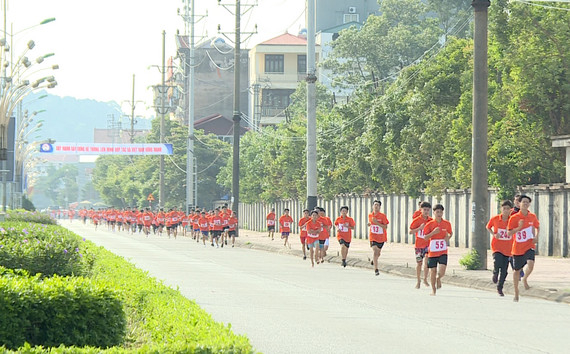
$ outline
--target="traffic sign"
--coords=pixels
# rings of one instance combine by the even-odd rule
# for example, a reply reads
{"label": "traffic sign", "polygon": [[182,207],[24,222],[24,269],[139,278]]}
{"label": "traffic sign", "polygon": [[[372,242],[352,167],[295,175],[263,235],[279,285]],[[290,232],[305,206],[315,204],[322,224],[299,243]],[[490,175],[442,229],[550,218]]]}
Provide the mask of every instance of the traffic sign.
{"label": "traffic sign", "polygon": [[147,198],[148,201],[153,201],[155,200],[153,194],[152,196],[152,192]]}

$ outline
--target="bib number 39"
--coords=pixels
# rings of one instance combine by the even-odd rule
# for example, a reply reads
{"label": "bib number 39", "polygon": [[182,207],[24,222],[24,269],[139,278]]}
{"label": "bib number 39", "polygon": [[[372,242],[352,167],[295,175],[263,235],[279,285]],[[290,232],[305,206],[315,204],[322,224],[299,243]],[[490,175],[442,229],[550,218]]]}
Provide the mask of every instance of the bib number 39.
{"label": "bib number 39", "polygon": [[516,241],[519,242],[525,242],[529,240],[534,238],[532,227],[528,227],[520,231],[516,234]]}

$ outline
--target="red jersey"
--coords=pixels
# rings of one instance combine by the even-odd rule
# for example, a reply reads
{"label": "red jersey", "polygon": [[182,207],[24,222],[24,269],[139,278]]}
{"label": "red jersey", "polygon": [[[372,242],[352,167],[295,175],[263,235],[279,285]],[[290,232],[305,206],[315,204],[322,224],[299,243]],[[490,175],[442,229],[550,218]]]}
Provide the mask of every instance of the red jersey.
{"label": "red jersey", "polygon": [[389,225],[389,222],[385,214],[379,212],[375,213],[373,212],[369,214],[370,231],[369,234],[369,240],[372,242],[379,242],[377,243],[387,242],[387,230],[378,225],[373,222],[373,219],[375,219],[381,224]]}
{"label": "red jersey", "polygon": [[317,220],[321,223],[322,227],[319,237],[319,240],[325,240],[329,238],[330,237],[329,230],[332,225],[333,225],[332,221],[329,217],[325,216],[317,218],[319,219]]}
{"label": "red jersey", "polygon": [[416,229],[421,226],[423,225],[423,227],[418,230],[415,235],[415,247],[418,248],[427,248],[429,245],[429,241],[425,239],[424,229],[426,224],[431,221],[433,220],[429,215],[425,220],[421,214],[420,215],[420,216],[413,219],[412,223],[410,225],[410,229]]}
{"label": "red jersey", "polygon": [[283,215],[279,218],[280,232],[290,233],[291,231],[291,227],[294,221],[290,215]]}
{"label": "red jersey", "polygon": [[490,219],[487,225],[487,228],[492,230],[496,234],[498,238],[492,237],[491,245],[491,249],[493,253],[498,252],[506,256],[511,256],[512,251],[513,237],[508,235],[508,222],[510,217],[507,217],[507,221],[503,219],[502,214],[498,214]]}
{"label": "red jersey", "polygon": [[442,255],[447,254],[447,243],[445,239],[446,235],[452,236],[452,229],[451,225],[448,221],[443,219],[440,223],[434,219],[428,222],[424,228],[424,235],[430,234],[435,228],[439,227],[440,231],[429,239],[428,253],[428,257],[438,257]]}
{"label": "red jersey", "polygon": [[267,227],[268,226],[275,226],[275,222],[276,214],[272,212],[266,216]]}
{"label": "red jersey", "polygon": [[235,231],[238,224],[238,219],[235,217],[230,216],[228,220],[228,223],[229,231]]}
{"label": "red jersey", "polygon": [[307,232],[305,224],[312,218],[308,217],[304,217],[299,220],[298,224],[300,228],[300,237],[307,237]]}
{"label": "red jersey", "polygon": [[355,227],[355,223],[354,219],[348,216],[345,218],[339,216],[334,223],[337,228],[337,238],[340,240],[344,240],[350,243],[352,238],[352,229],[350,229]]}
{"label": "red jersey", "polygon": [[508,230],[518,228],[520,219],[523,221],[522,229],[514,235],[514,241],[512,247],[512,255],[524,255],[529,250],[535,248],[534,242],[535,234],[535,228],[538,229],[540,224],[535,214],[534,214],[529,211],[525,216],[522,211],[520,211],[510,216],[508,223]]}
{"label": "red jersey", "polygon": [[312,243],[318,240],[319,238],[320,232],[321,234],[322,225],[318,220],[313,222],[312,218],[305,224],[307,231],[307,243]]}

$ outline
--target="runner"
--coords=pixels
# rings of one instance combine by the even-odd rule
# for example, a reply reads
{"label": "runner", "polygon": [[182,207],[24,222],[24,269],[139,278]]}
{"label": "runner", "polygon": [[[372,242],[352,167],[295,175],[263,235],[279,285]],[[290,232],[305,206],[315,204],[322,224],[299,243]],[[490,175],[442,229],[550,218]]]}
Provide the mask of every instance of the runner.
{"label": "runner", "polygon": [[492,235],[491,247],[494,263],[494,267],[492,279],[494,285],[498,283],[497,288],[498,293],[500,296],[504,296],[502,289],[508,273],[509,260],[511,256],[513,239],[512,240],[512,235],[508,236],[508,223],[512,210],[513,205],[511,201],[507,200],[501,203],[501,213],[491,218],[487,225],[487,229]]}
{"label": "runner", "polygon": [[521,195],[520,194],[516,194],[514,198],[514,207],[512,211],[512,214],[518,213],[520,210],[521,199]]}
{"label": "runner", "polygon": [[198,222],[201,234],[204,247],[207,245],[205,243],[208,238],[209,228],[209,220],[206,215],[206,211],[201,211],[201,216],[198,220]]}
{"label": "runner", "polygon": [[349,210],[348,206],[344,206],[340,208],[341,216],[336,219],[334,224],[337,228],[337,237],[338,241],[341,246],[342,266],[346,267],[347,264],[346,261],[348,250],[349,249],[352,236],[352,231],[355,227],[355,220],[347,215]]}
{"label": "runner", "polygon": [[193,223],[193,238],[195,238],[197,243],[199,243],[201,233],[199,220],[202,216],[202,212],[198,209],[197,209],[194,214]]}
{"label": "runner", "polygon": [[412,220],[422,215],[422,209],[421,205],[425,202],[421,201],[418,204],[418,209],[415,211],[414,212],[412,216]]}
{"label": "runner", "polygon": [[311,219],[305,224],[307,232],[307,247],[309,248],[312,267],[314,267],[316,255],[315,252],[319,244],[319,237],[322,227],[321,223],[318,221],[319,217],[319,214],[317,210],[313,210],[311,213]]}
{"label": "runner", "polygon": [[281,239],[284,239],[284,247],[288,247],[290,250],[291,246],[289,242],[288,238],[291,232],[291,227],[293,223],[293,220],[289,214],[289,210],[290,209],[286,208],[284,209],[284,213],[279,219],[279,223],[281,235]]}
{"label": "runner", "polygon": [[525,195],[520,195],[520,211],[509,218],[508,225],[508,236],[514,236],[514,240],[512,250],[514,265],[513,283],[515,295],[513,301],[519,302],[519,285],[521,269],[527,264],[525,275],[522,280],[525,289],[529,290],[528,279],[534,268],[535,258],[535,252],[538,242],[539,227],[540,225],[536,215],[530,212],[529,209],[531,202],[531,198]]}
{"label": "runner", "polygon": [[[428,268],[430,268],[430,276],[432,291],[431,295],[436,296],[436,288],[438,289],[442,287],[441,280],[445,275],[448,258],[447,251],[447,245],[452,235],[452,229],[451,225],[448,221],[443,219],[444,206],[440,204],[436,204],[433,209],[434,219],[427,223],[423,232],[426,240],[429,240],[428,263]],[[438,263],[439,265],[439,272],[438,269]]]}
{"label": "runner", "polygon": [[157,226],[159,236],[162,236],[164,225],[165,227],[166,217],[166,216],[162,207],[156,215],[156,228]]}
{"label": "runner", "polygon": [[323,226],[321,233],[319,237],[319,252],[321,263],[324,263],[324,258],[326,255],[329,247],[330,241],[330,235],[333,223],[331,219],[325,214],[325,209],[321,207],[318,207],[319,216],[319,220]]}
{"label": "runner", "polygon": [[274,240],[275,225],[275,221],[276,217],[275,210],[276,209],[272,208],[270,213],[266,216],[267,227],[268,229],[268,237],[271,237],[272,240]]}
{"label": "runner", "polygon": [[300,240],[303,252],[303,260],[306,260],[306,248],[307,232],[305,224],[311,219],[310,214],[308,209],[304,209],[306,210],[303,210],[303,217],[299,220],[298,224],[300,229]]}
{"label": "runner", "polygon": [[222,210],[220,211],[220,215],[222,223],[222,248],[224,244],[227,245],[227,241],[229,237],[229,220],[231,216],[232,215],[227,213],[227,207],[226,205],[222,206]]}
{"label": "runner", "polygon": [[238,220],[236,215],[235,212],[231,211],[231,215],[229,219],[228,220],[228,234],[230,238],[231,236],[232,242],[232,249],[235,245],[235,238],[238,237],[237,232],[236,234],[236,229],[238,226]]}
{"label": "runner", "polygon": [[147,208],[145,212],[143,214],[143,220],[144,232],[147,238],[149,236],[150,232],[150,227],[154,218],[154,216],[152,212],[151,213],[150,208]]}
{"label": "runner", "polygon": [[373,251],[373,259],[371,263],[374,267],[375,275],[378,276],[379,274],[378,264],[378,260],[381,254],[381,251],[384,245],[387,240],[387,226],[389,222],[385,214],[380,213],[381,201],[375,200],[373,204],[373,212],[369,214],[369,221],[368,225],[370,229],[369,238],[370,242],[370,246]]}
{"label": "runner", "polygon": [[429,242],[425,238],[423,233],[425,225],[433,219],[429,216],[431,209],[431,203],[423,201],[420,206],[421,214],[415,218],[413,220],[410,226],[409,234],[415,234],[415,246],[416,268],[417,281],[416,285],[416,289],[420,289],[421,279],[422,263],[424,270],[424,276],[423,278],[425,286],[429,286],[427,281],[428,273],[428,260],[427,258]]}
{"label": "runner", "polygon": [[[219,208],[216,208],[215,212],[213,212],[212,220],[213,228],[213,238],[212,242],[216,244],[216,249],[220,246],[218,241],[221,237],[223,228],[222,223],[222,219],[219,212]],[[221,246],[223,247],[223,242]]]}

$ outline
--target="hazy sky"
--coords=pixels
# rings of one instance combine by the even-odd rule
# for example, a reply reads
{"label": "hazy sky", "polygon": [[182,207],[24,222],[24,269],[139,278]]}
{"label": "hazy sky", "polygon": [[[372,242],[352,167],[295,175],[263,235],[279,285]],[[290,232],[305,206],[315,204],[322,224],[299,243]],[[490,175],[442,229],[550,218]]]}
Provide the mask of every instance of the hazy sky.
{"label": "hazy sky", "polygon": [[[160,73],[156,67],[148,67],[161,64],[161,32],[166,30],[166,56],[175,55],[174,36],[178,28],[182,34],[184,30],[182,18],[177,15],[177,9],[184,5],[182,0],[8,0],[7,32],[15,33],[34,25],[47,18],[55,17],[57,21],[27,30],[14,36],[13,54],[20,56],[28,40],[33,39],[37,46],[27,54],[30,59],[52,52],[56,55],[45,60],[46,65],[59,64],[60,69],[54,72],[59,86],[49,91],[53,94],[121,103],[131,98],[132,74],[136,74],[135,99],[146,102],[137,106],[137,113],[142,115],[152,107],[152,93],[149,86],[160,82]],[[262,41],[285,32],[296,33],[305,25],[305,0],[259,0],[258,6],[242,17],[242,31],[252,31],[256,23],[259,34],[252,37],[244,46],[249,48]],[[209,14],[196,25],[196,35],[217,36],[217,26],[221,23],[222,30],[231,31],[235,25],[234,17],[215,0],[195,0],[196,14]],[[45,76],[49,71],[35,73],[30,79]],[[123,110],[130,112],[129,104],[123,104]],[[235,0],[226,0],[221,3],[235,4]],[[242,0],[242,3],[252,3],[256,0]]]}

